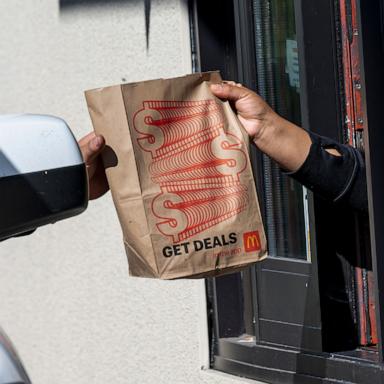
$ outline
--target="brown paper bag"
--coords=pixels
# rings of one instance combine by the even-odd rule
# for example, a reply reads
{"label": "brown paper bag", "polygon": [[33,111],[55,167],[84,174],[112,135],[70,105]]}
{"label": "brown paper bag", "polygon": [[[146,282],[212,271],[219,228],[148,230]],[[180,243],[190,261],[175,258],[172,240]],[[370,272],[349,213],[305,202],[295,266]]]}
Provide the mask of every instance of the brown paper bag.
{"label": "brown paper bag", "polygon": [[86,98],[95,131],[105,137],[107,147],[103,155],[108,180],[123,232],[128,259],[130,275],[168,279],[187,277],[202,277],[234,270],[263,259],[266,254],[266,242],[248,152],[248,139],[229,104],[214,97],[210,91],[208,82],[220,82],[220,76],[216,71],[166,80],[162,79],[131,84],[125,84],[87,91]]}

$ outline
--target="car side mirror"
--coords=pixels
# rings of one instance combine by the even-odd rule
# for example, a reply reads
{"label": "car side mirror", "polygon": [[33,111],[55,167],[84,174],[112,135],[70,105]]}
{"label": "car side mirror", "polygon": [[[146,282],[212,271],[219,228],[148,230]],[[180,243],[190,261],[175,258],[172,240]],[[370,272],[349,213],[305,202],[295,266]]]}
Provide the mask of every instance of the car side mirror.
{"label": "car side mirror", "polygon": [[0,384],[32,384],[19,357],[14,347],[9,339],[0,327]]}
{"label": "car side mirror", "polygon": [[40,226],[51,223],[79,214],[86,209],[88,200],[88,192],[86,168],[77,142],[68,126],[63,120],[51,116],[27,115],[0,115],[0,241],[13,236],[33,230]]}

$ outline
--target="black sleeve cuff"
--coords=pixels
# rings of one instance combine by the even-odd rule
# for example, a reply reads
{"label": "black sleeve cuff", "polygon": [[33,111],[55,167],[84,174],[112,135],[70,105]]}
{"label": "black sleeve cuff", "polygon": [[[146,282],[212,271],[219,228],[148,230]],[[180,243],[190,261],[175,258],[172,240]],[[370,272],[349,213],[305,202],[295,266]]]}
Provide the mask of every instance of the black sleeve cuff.
{"label": "black sleeve cuff", "polygon": [[[365,162],[362,153],[356,149],[348,145],[344,145],[330,139],[308,132],[312,140],[312,144],[307,158],[299,170],[287,174],[317,194],[321,195],[325,199],[339,204],[348,205],[354,209],[367,213],[368,211],[366,181]],[[335,148],[342,156],[335,156],[325,150],[330,148]]]}

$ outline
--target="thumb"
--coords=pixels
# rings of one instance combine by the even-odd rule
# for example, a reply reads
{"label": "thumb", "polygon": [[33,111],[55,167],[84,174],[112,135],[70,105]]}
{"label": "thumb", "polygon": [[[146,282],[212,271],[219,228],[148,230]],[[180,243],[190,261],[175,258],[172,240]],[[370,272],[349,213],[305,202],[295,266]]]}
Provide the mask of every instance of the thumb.
{"label": "thumb", "polygon": [[79,142],[81,151],[84,159],[84,162],[88,165],[94,161],[99,154],[100,154],[104,147],[105,142],[103,137],[101,136],[92,135],[88,135]]}
{"label": "thumb", "polygon": [[211,90],[214,95],[222,99],[224,99],[235,102],[238,101],[243,98],[247,97],[250,93],[251,91],[246,88],[237,86],[238,85],[232,84],[224,83],[221,83],[217,84],[211,84],[210,87]]}

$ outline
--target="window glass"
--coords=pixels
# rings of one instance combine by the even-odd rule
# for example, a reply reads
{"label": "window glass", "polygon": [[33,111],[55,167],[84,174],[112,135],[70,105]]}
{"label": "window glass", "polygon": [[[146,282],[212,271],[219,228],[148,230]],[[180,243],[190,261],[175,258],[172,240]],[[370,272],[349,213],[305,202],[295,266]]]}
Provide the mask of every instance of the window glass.
{"label": "window glass", "polygon": [[[301,125],[299,66],[293,0],[253,0],[253,9],[257,78],[257,89],[261,96],[282,116],[298,125]],[[306,192],[301,185],[285,175],[273,161],[263,155],[263,183],[265,202],[265,225],[267,233],[269,252],[270,256],[304,259],[309,258],[307,230],[308,226],[306,200]]]}

